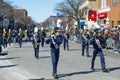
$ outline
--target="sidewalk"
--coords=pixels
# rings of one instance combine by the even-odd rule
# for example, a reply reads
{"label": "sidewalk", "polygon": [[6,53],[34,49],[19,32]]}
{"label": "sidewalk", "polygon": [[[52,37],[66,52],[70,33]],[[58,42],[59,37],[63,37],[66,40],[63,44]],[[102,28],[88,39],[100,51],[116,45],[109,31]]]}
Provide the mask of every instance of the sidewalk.
{"label": "sidewalk", "polygon": [[[120,55],[120,53],[118,51],[117,53],[111,49],[101,49],[104,51],[110,53],[116,54]],[[77,42],[69,40],[71,43],[74,43],[78,45],[82,45],[81,44],[80,42]],[[93,48],[93,46],[91,45],[89,45],[89,48]]]}

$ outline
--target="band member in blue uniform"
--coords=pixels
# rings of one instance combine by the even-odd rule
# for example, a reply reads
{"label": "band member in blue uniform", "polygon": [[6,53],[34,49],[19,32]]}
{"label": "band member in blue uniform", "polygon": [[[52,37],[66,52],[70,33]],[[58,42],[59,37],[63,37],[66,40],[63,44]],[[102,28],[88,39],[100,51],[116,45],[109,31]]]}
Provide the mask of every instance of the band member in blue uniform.
{"label": "band member in blue uniform", "polygon": [[92,44],[94,49],[92,58],[91,67],[92,70],[96,70],[94,68],[94,62],[96,58],[97,54],[99,55],[101,63],[102,71],[104,72],[108,72],[108,70],[106,68],[105,64],[105,60],[101,46],[100,39],[101,33],[99,29],[95,29],[96,35],[91,39],[90,39],[89,43]]}
{"label": "band member in blue uniform", "polygon": [[[63,35],[62,37],[61,32],[59,28],[57,27],[55,27],[54,31],[52,29],[50,37],[46,42],[48,45],[50,42],[50,46],[51,50],[50,48],[51,55],[52,65],[53,69],[53,73],[52,74],[55,79],[59,78],[58,77],[57,72],[57,67],[59,59],[60,51],[60,44],[61,44],[63,40]],[[55,31],[55,33],[53,32]]]}
{"label": "band member in blue uniform", "polygon": [[34,48],[34,49],[35,55],[34,53],[35,58],[39,59],[39,50],[40,38],[36,33],[34,36],[33,42]]}
{"label": "band member in blue uniform", "polygon": [[2,47],[0,43],[0,55],[2,51]]}
{"label": "band member in blue uniform", "polygon": [[8,34],[8,38],[7,39],[9,40],[7,40],[10,47],[12,40],[11,35],[11,31],[9,30]]}
{"label": "band member in blue uniform", "polygon": [[45,32],[43,30],[41,33],[41,47],[44,47],[45,37]]}
{"label": "band member in blue uniform", "polygon": [[18,40],[20,48],[22,48],[22,33],[20,32],[18,36]]}
{"label": "band member in blue uniform", "polygon": [[2,49],[3,39],[2,34],[1,32],[0,35],[0,55],[2,51]]}
{"label": "band member in blue uniform", "polygon": [[64,50],[67,50],[65,49],[69,50],[69,35],[67,31],[63,36],[63,42]]}
{"label": "band member in blue uniform", "polygon": [[7,48],[7,39],[8,37],[6,32],[4,33],[3,34],[3,44],[4,48]]}
{"label": "band member in blue uniform", "polygon": [[80,38],[82,45],[82,56],[84,56],[84,51],[86,48],[86,53],[87,57],[90,57],[89,52],[89,34],[86,34],[88,33],[83,31],[80,37]]}

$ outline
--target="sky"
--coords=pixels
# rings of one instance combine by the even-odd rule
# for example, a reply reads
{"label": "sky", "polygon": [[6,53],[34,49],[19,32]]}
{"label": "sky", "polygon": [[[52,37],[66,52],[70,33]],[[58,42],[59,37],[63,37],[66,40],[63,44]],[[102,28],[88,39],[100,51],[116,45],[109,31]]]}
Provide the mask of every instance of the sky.
{"label": "sky", "polygon": [[56,3],[63,1],[61,0],[8,0],[14,3],[12,4],[15,5],[19,7],[27,10],[28,12],[28,16],[31,16],[33,19],[34,20],[37,22],[43,22],[46,18],[47,20],[47,16],[48,17],[51,15],[56,15],[55,11],[54,10],[54,9],[56,5]]}

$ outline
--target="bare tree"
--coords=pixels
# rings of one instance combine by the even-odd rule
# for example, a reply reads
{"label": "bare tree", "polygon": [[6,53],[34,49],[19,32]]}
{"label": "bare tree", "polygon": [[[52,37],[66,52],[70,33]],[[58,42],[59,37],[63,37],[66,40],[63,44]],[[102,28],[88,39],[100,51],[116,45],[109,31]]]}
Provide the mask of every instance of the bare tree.
{"label": "bare tree", "polygon": [[14,17],[13,12],[13,6],[11,6],[11,3],[5,0],[0,0],[0,8],[3,9],[3,17],[9,18],[13,18]]}
{"label": "bare tree", "polygon": [[27,17],[23,20],[26,25],[30,25],[34,24],[34,22],[30,16],[28,17]]}
{"label": "bare tree", "polygon": [[4,0],[7,4],[11,5],[11,7],[15,9],[19,7],[15,4],[14,3],[13,1],[9,0]]}
{"label": "bare tree", "polygon": [[87,0],[65,0],[61,2],[56,5],[55,10],[56,11],[63,13],[67,16],[71,17],[77,21],[79,27],[80,23],[80,20],[83,19],[83,15],[84,15],[87,9],[80,9],[80,6]]}

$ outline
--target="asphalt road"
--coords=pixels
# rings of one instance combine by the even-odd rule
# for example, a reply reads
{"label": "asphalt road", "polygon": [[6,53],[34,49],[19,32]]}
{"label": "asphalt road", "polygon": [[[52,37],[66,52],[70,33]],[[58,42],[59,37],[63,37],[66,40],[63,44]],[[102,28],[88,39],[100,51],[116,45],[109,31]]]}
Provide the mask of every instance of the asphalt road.
{"label": "asphalt road", "polygon": [[[3,50],[8,52],[8,55],[6,56],[0,56],[0,80],[44,80],[48,79],[49,80],[53,80],[52,73],[51,59],[49,49],[49,45],[45,45],[45,47],[44,48],[40,47],[40,54],[39,52],[40,57],[39,59],[35,59],[34,57],[34,53],[32,45],[30,42],[26,42],[28,43],[23,43],[23,48],[19,48],[18,43],[17,45],[13,45]],[[120,80],[120,55],[118,54],[114,54],[113,52],[104,50],[106,65],[109,70],[109,73],[104,73],[101,71],[101,67],[99,57],[96,58],[95,67],[96,70],[95,71],[91,71],[90,67],[91,57],[81,56],[81,46],[82,45],[71,42],[70,43],[70,50],[68,51],[64,51],[62,46],[61,44],[60,58],[58,68],[59,79],[62,80]],[[90,48],[90,55],[92,55],[92,48]]]}

